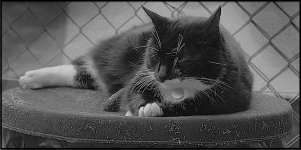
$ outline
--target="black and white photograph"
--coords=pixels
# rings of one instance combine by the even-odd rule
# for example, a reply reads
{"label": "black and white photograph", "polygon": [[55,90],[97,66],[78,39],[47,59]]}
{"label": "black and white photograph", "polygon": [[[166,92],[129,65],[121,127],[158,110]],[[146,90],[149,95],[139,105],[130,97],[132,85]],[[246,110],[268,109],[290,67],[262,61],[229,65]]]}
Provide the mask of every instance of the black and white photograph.
{"label": "black and white photograph", "polygon": [[2,139],[1,148],[52,148],[57,149],[78,148],[217,148],[300,148],[300,1],[294,1],[83,1],[2,1]]}

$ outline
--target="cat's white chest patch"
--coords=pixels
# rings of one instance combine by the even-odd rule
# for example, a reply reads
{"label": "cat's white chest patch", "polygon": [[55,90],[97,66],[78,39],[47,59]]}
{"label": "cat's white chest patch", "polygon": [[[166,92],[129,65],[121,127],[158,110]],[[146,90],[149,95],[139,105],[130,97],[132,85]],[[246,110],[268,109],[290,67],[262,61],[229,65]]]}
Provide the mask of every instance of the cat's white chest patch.
{"label": "cat's white chest patch", "polygon": [[180,81],[179,79],[175,79],[171,80],[168,80],[163,83],[160,83],[161,87],[160,86],[161,93],[163,97],[164,101],[172,102],[173,103],[177,103],[182,101],[188,98],[193,98],[197,92],[205,90],[212,87],[214,85],[207,85],[203,83],[198,80],[192,79],[188,79]]}
{"label": "cat's white chest patch", "polygon": [[171,90],[171,94],[173,98],[178,99],[183,98],[185,96],[184,89],[181,87],[177,88]]}

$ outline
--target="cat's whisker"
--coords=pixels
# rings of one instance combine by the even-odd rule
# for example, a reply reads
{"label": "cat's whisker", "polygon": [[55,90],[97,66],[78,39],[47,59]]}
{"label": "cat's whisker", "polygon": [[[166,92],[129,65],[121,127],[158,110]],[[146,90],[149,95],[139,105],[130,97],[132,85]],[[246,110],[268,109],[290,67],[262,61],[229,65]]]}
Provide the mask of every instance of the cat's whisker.
{"label": "cat's whisker", "polygon": [[176,55],[176,51],[175,53],[172,49],[172,51],[168,53],[166,53],[164,54],[171,55]]}
{"label": "cat's whisker", "polygon": [[151,72],[150,69],[145,69],[141,71],[137,76],[138,77],[136,82],[134,83],[133,87],[130,92],[131,93],[136,90],[136,91],[140,91],[143,90],[141,94],[143,94],[148,87],[151,86],[153,87],[155,82],[155,81],[152,76],[154,75],[154,72]]}
{"label": "cat's whisker", "polygon": [[176,53],[177,52],[177,48],[179,47],[177,47],[173,49],[172,48],[171,53]]}
{"label": "cat's whisker", "polygon": [[216,84],[216,86],[224,90],[229,90],[229,88],[225,86],[224,86],[221,84]]}
{"label": "cat's whisker", "polygon": [[218,89],[221,91],[219,92],[228,91],[231,89],[228,87],[224,86],[221,84],[216,84],[217,87],[221,89]]}
{"label": "cat's whisker", "polygon": [[210,63],[220,65],[226,66],[228,64],[224,64],[211,61],[207,61]]}
{"label": "cat's whisker", "polygon": [[190,78],[198,80],[209,83],[210,84],[211,84],[219,82],[223,82],[221,81],[216,80],[203,77],[188,77],[186,78]]}
{"label": "cat's whisker", "polygon": [[193,90],[197,90],[197,87],[195,87],[192,85],[186,82],[181,82],[187,87],[185,88],[189,88]]}
{"label": "cat's whisker", "polygon": [[208,97],[213,105],[215,105],[216,102],[215,101],[206,91],[200,91],[203,93]]}
{"label": "cat's whisker", "polygon": [[137,51],[141,48],[146,48],[148,46],[144,45],[146,46],[140,46],[134,47],[129,50],[125,52],[127,56],[131,51]]}
{"label": "cat's whisker", "polygon": [[[135,83],[134,84],[130,92],[131,93],[138,88],[138,87],[141,83],[138,81]],[[139,83],[138,84],[138,82],[139,82]]]}
{"label": "cat's whisker", "polygon": [[188,85],[192,87],[194,89],[198,89],[198,87],[196,87],[196,85],[190,81],[189,80],[185,80],[182,82],[187,84],[185,85]]}
{"label": "cat's whisker", "polygon": [[142,61],[143,62],[145,58],[146,53],[143,53],[141,56],[140,54],[139,61]]}
{"label": "cat's whisker", "polygon": [[185,46],[185,43],[183,43],[177,50],[177,55],[179,53],[181,49]]}
{"label": "cat's whisker", "polygon": [[146,89],[155,82],[154,80],[150,80],[146,86],[145,87],[143,91],[142,90],[142,95]]}
{"label": "cat's whisker", "polygon": [[[194,86],[194,84],[184,80],[184,82],[182,82],[183,84],[193,89],[198,89],[198,86],[197,88],[195,84]],[[210,87],[209,89],[203,91],[199,91],[205,94],[210,100],[213,105],[214,105],[215,101],[210,95],[210,94],[205,91],[210,90],[211,91]],[[225,103],[221,97],[219,96],[224,103]],[[203,86],[202,87],[203,89]]]}
{"label": "cat's whisker", "polygon": [[182,44],[183,37],[180,33],[179,35],[179,39],[178,42],[177,47],[172,50],[171,51],[170,53],[166,53],[166,54],[177,55],[182,48],[184,47],[185,43]]}
{"label": "cat's whisker", "polygon": [[138,46],[131,49],[130,50],[130,51],[135,50],[135,51],[140,48],[146,48],[148,46],[144,45],[146,46]]}
{"label": "cat's whisker", "polygon": [[184,47],[185,43],[182,44],[183,38],[183,37],[180,33],[179,36],[178,45],[176,49],[177,49],[176,53],[178,54],[183,47]]}
{"label": "cat's whisker", "polygon": [[145,90],[146,90],[147,86],[149,83],[147,80],[143,82],[142,85],[138,91],[142,90],[141,94],[142,96]]}
{"label": "cat's whisker", "polygon": [[146,76],[150,75],[154,75],[154,73],[155,72],[151,71],[151,69],[146,69],[142,70],[141,74],[144,75],[148,75]]}
{"label": "cat's whisker", "polygon": [[143,81],[140,85],[138,90],[136,91],[141,91],[144,87],[145,89],[145,85],[146,86],[148,81],[146,79],[144,80]]}
{"label": "cat's whisker", "polygon": [[204,78],[194,77],[185,77],[185,79],[192,79],[199,80],[204,83],[210,84],[214,84],[216,81],[217,80],[212,80]]}
{"label": "cat's whisker", "polygon": [[154,90],[155,84],[156,81],[152,79],[150,82],[151,82],[150,89],[150,90]]}
{"label": "cat's whisker", "polygon": [[150,90],[154,91],[154,97],[158,97],[160,94],[159,88],[157,84],[156,85],[156,80],[154,80],[152,76],[147,76],[149,77],[148,86],[147,84],[142,92],[142,95],[146,89],[150,86]]}
{"label": "cat's whisker", "polygon": [[158,52],[159,50],[159,48],[156,44],[152,43],[150,43],[152,44],[148,47],[154,49],[154,51]]}
{"label": "cat's whisker", "polygon": [[203,77],[186,77],[189,78],[193,78],[203,80],[213,81],[217,81],[218,80],[212,79],[211,79]]}
{"label": "cat's whisker", "polygon": [[[195,88],[187,83],[183,82],[181,83],[185,84],[183,85],[187,87],[186,88],[194,89]],[[192,98],[195,103],[195,104],[199,105],[195,99],[195,97],[192,97]]]}
{"label": "cat's whisker", "polygon": [[176,57],[173,63],[173,67],[172,69],[174,72],[174,69],[177,63],[178,59],[178,57]]}
{"label": "cat's whisker", "polygon": [[207,82],[212,83],[210,84],[216,83],[216,85],[222,85],[232,89],[234,89],[234,88],[230,86],[226,83],[222,81],[218,80],[211,79],[202,77],[203,78],[199,77],[186,77],[184,78],[190,79],[194,79],[199,80],[203,82]]}
{"label": "cat's whisker", "polygon": [[227,87],[231,89],[235,89],[234,88],[230,86],[226,83],[222,81],[219,81],[217,82],[222,84],[219,84]]}
{"label": "cat's whisker", "polygon": [[142,85],[145,81],[147,79],[143,77],[146,75],[141,74],[140,73],[136,82],[135,82],[133,87],[131,91],[131,93],[138,88],[141,88]]}
{"label": "cat's whisker", "polygon": [[195,97],[192,98],[195,103],[195,104],[200,105],[196,102]]}
{"label": "cat's whisker", "polygon": [[227,103],[223,100],[222,96],[221,98],[220,96],[217,92],[210,89],[208,89],[209,91],[214,92],[216,96],[218,96],[220,100],[222,100],[226,105]]}
{"label": "cat's whisker", "polygon": [[[155,32],[155,34],[152,32],[152,33],[156,39],[159,45],[159,48],[161,48],[161,42],[159,37],[156,28],[154,28],[154,32]],[[157,34],[155,35],[155,34]]]}
{"label": "cat's whisker", "polygon": [[183,38],[183,36],[181,34],[179,34],[178,46],[179,48],[182,42]]}
{"label": "cat's whisker", "polygon": [[153,54],[148,58],[150,61],[151,58],[156,56],[157,55]]}
{"label": "cat's whisker", "polygon": [[220,85],[217,86],[220,88],[221,93],[225,92],[226,91],[230,91],[231,89],[220,84]]}

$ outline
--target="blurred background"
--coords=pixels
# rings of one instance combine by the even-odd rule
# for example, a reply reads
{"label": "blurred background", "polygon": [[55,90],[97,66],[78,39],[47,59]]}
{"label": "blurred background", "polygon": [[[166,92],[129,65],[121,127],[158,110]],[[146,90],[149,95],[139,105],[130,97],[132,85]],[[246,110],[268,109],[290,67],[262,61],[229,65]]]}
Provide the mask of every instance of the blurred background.
{"label": "blurred background", "polygon": [[293,133],[286,138],[286,144],[290,147],[299,147],[299,139],[300,133],[299,129],[300,77],[300,65],[299,19],[300,13],[299,2],[205,2],[142,2],[137,2],[2,2],[2,91],[13,87],[18,86],[17,79],[27,71],[44,67],[54,66],[68,63],[73,59],[86,52],[98,42],[115,34],[118,34],[136,25],[142,24],[150,21],[141,8],[141,5],[163,16],[170,17],[175,17],[179,15],[209,16],[218,6],[222,6],[221,24],[230,31],[241,45],[244,50],[250,68],[254,75],[255,81],[253,90],[273,96],[285,99],[290,102],[294,110],[293,125],[294,126]]}

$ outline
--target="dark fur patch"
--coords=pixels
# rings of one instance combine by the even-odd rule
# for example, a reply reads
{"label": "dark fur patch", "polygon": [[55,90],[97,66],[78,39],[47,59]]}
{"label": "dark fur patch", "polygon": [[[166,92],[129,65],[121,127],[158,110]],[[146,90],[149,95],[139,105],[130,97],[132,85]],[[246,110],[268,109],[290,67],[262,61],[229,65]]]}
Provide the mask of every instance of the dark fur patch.
{"label": "dark fur patch", "polygon": [[74,60],[72,63],[74,66],[77,72],[74,78],[74,83],[76,87],[84,88],[89,89],[97,89],[97,86],[90,72],[88,72],[87,67],[86,58],[83,56]]}

